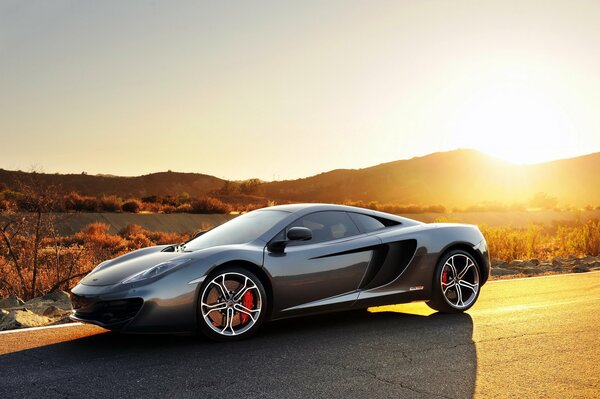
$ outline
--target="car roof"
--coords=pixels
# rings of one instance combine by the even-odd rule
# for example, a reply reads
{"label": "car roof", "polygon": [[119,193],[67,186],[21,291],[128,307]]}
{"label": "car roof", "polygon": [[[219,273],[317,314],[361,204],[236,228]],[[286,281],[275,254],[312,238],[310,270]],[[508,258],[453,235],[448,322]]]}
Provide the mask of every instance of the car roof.
{"label": "car roof", "polygon": [[289,204],[272,206],[267,208],[262,208],[262,210],[279,210],[298,214],[298,216],[304,215],[315,212],[324,211],[341,211],[362,213],[368,215],[394,220],[404,225],[409,225],[422,224],[420,222],[407,218],[396,215],[364,208],[335,204],[313,203],[297,203],[295,204]]}
{"label": "car roof", "polygon": [[348,206],[334,204],[314,203],[295,203],[293,204],[276,205],[264,209],[274,210],[278,210],[292,212],[296,212],[302,210],[309,210],[313,211],[324,210],[349,210],[346,208],[353,208]]}

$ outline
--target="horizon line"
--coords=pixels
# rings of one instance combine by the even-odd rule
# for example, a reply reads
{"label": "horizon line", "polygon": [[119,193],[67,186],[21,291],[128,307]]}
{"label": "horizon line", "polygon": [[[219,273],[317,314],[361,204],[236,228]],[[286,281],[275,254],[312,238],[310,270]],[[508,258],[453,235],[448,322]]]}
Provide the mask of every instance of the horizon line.
{"label": "horizon line", "polygon": [[460,152],[473,152],[501,162],[518,166],[533,166],[546,164],[554,162],[575,159],[600,154],[600,151],[596,151],[568,157],[554,159],[538,162],[517,162],[505,159],[474,148],[456,148],[451,150],[430,152],[423,155],[417,155],[407,158],[402,158],[384,162],[360,168],[336,168],[310,175],[294,178],[269,180],[252,177],[245,179],[233,179],[196,171],[175,171],[170,169],[166,170],[150,172],[136,175],[119,175],[108,173],[90,173],[83,171],[78,173],[74,172],[46,172],[39,164],[34,164],[29,171],[18,169],[6,169],[0,166],[0,170],[11,172],[34,173],[49,175],[84,175],[98,177],[133,178],[163,173],[193,174],[213,177],[221,180],[233,182],[241,182],[256,179],[266,183],[299,180],[308,178],[336,171],[344,170],[353,171],[363,170],[402,161],[408,161],[416,159],[424,158],[439,154],[446,154]]}

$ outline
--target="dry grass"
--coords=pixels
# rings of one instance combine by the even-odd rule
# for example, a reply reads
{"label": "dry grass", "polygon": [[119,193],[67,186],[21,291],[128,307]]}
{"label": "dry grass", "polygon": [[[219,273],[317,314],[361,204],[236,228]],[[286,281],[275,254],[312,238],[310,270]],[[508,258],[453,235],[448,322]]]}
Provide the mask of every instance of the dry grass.
{"label": "dry grass", "polygon": [[600,220],[579,221],[562,225],[545,226],[533,224],[526,228],[502,227],[490,227],[483,225],[479,226],[487,241],[492,258],[508,261],[516,259],[531,259],[536,258],[541,260],[572,255],[579,256],[600,256]]}
{"label": "dry grass", "polygon": [[94,223],[87,226],[83,231],[68,237],[46,237],[42,239],[37,254],[38,260],[36,289],[33,293],[23,288],[31,286],[31,281],[33,274],[33,257],[35,252],[30,244],[32,240],[30,236],[20,235],[15,236],[11,243],[22,268],[22,275],[25,281],[21,282],[14,265],[4,247],[0,245],[0,297],[15,294],[25,299],[50,292],[57,289],[70,289],[86,274],[102,261],[113,258],[130,251],[144,247],[156,245],[178,243],[186,240],[192,235],[174,233],[152,232],[135,225],[128,226],[117,234],[108,233],[109,226],[102,223]]}

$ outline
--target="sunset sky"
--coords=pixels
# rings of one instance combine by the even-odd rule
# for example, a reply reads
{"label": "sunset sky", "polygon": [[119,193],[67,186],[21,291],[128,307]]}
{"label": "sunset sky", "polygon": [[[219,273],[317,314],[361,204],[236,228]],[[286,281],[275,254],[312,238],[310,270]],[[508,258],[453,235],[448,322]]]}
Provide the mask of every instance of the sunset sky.
{"label": "sunset sky", "polygon": [[356,168],[457,148],[473,148],[515,162],[537,162],[600,151],[600,1],[273,1],[219,1],[202,3],[195,1],[5,1],[0,1],[0,168],[69,173],[136,175],[168,170],[205,173],[231,179],[258,177],[266,180],[302,177],[337,168]]}

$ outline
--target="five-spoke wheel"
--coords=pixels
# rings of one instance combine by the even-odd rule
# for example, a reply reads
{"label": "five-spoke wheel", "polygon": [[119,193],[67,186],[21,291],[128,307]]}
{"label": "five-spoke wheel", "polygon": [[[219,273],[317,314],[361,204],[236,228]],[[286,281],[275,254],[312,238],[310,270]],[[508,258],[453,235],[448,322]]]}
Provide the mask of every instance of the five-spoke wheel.
{"label": "five-spoke wheel", "polygon": [[480,269],[474,257],[468,252],[461,250],[453,250],[443,256],[438,264],[435,272],[432,293],[432,300],[428,302],[429,306],[438,311],[454,313],[464,311],[470,308],[478,298],[480,285]]}
{"label": "five-spoke wheel", "polygon": [[205,282],[201,290],[198,307],[199,311],[199,326],[201,331],[210,338],[223,341],[247,337],[257,330],[263,319],[266,312],[266,294],[260,279],[247,270],[240,268],[230,268],[218,271],[215,275],[210,276]]}

